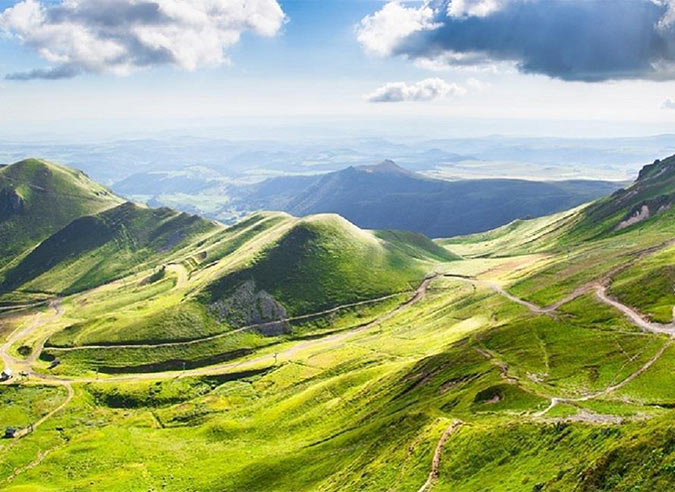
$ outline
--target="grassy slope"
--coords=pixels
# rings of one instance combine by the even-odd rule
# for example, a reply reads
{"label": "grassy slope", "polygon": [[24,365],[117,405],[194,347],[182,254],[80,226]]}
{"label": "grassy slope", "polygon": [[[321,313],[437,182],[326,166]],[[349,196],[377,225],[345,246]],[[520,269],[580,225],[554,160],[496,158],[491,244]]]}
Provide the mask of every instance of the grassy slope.
{"label": "grassy slope", "polygon": [[[150,273],[140,274],[116,288],[124,300],[114,311],[97,308],[103,300],[100,295],[82,294],[75,316],[62,319],[63,328],[48,339],[44,355],[58,357],[63,363],[59,370],[99,367],[112,372],[124,369],[144,372],[165,367],[198,367],[229,359],[258,347],[325,331],[338,330],[364,322],[408,299],[411,292],[437,264],[455,260],[454,256],[421,235],[403,232],[364,232],[336,216],[319,216],[298,220],[283,214],[258,214],[231,228],[216,231],[197,242],[198,247],[187,245],[174,260],[183,264],[189,279],[183,286],[171,271],[155,283],[147,283]],[[281,338],[270,334],[262,336],[254,331],[235,335],[226,335],[232,328],[227,321],[217,321],[208,308],[215,299],[226,297],[244,281],[254,277],[258,289],[266,290],[285,306],[289,316],[302,315],[341,305],[402,292],[406,294],[372,304],[341,310],[330,315],[289,323]],[[163,343],[193,341],[192,345],[155,348],[121,348],[114,352],[103,349],[88,349],[75,352],[60,352],[59,347],[82,347],[90,345],[107,345]],[[52,278],[67,278],[57,268],[40,278],[47,283]],[[202,338],[217,335],[221,338],[200,342]],[[181,254],[189,259],[180,261]]]}
{"label": "grassy slope", "polygon": [[0,270],[13,260],[12,259],[63,227],[76,218],[96,213],[120,204],[122,200],[78,171],[41,160],[29,159],[0,169]]}
{"label": "grassy slope", "polygon": [[215,225],[203,219],[167,209],[150,209],[130,203],[126,203],[97,215],[83,217],[74,221],[60,231],[48,238],[7,273],[1,287],[4,292],[20,289],[66,294],[92,288],[153,263],[161,264],[170,253],[214,229]]}
{"label": "grassy slope", "polygon": [[673,321],[673,307],[675,303],[675,248],[670,248],[648,257],[617,275],[611,286],[610,293],[625,303],[635,307],[642,313],[648,315],[655,321],[663,323],[669,323]]}
{"label": "grassy slope", "polygon": [[455,260],[452,254],[420,235],[409,233],[380,232],[374,233],[362,230],[336,215],[319,215],[300,220],[277,242],[266,249],[254,260],[252,265],[224,277],[208,288],[212,302],[230,294],[245,281],[253,279],[258,289],[265,290],[286,307],[290,315],[298,315],[318,311],[338,305],[414,289],[429,272],[433,263]]}
{"label": "grassy slope", "polygon": [[[252,353],[221,369],[223,376],[175,378],[175,373],[160,381],[99,382],[76,387],[77,397],[67,409],[10,450],[0,442],[0,479],[34,460],[38,449],[51,451],[40,464],[21,473],[8,487],[48,486],[58,490],[115,490],[164,488],[170,490],[417,490],[425,482],[438,439],[455,418],[465,422],[445,443],[437,489],[471,491],[666,490],[675,479],[674,377],[672,345],[656,363],[620,390],[585,401],[558,405],[543,417],[537,417],[553,397],[573,398],[593,394],[636,374],[668,342],[664,336],[641,333],[620,314],[587,293],[549,315],[537,315],[484,287],[453,279],[437,279],[420,302],[367,329],[338,337],[272,340],[248,333]],[[197,249],[186,248],[184,264],[192,265],[188,282],[182,289],[172,272],[154,284],[120,282],[64,299],[65,317],[118,316],[127,320],[157,312],[187,297],[193,303],[201,289],[220,294],[232,289],[218,280],[253,277],[291,307],[318,305],[317,291],[337,298],[353,291],[332,283],[338,271],[350,289],[358,293],[363,277],[380,286],[374,266],[398,265],[390,287],[422,273],[418,256],[427,266],[448,258],[425,240],[399,234],[362,232],[333,217],[300,221],[277,215],[253,217],[243,225],[209,235]],[[644,270],[660,272],[670,261],[672,250],[650,250],[675,236],[673,216],[667,212],[622,231],[612,232],[610,222],[588,229],[577,211],[561,222],[556,218],[521,223],[472,242],[465,237],[449,247],[475,259],[444,263],[444,271],[475,275],[501,283],[512,292],[545,303],[638,258],[634,266],[614,274],[616,294],[630,300]],[[168,358],[160,352],[113,350],[80,353],[78,361],[63,360],[64,371],[119,360],[121,365]],[[222,339],[169,355],[193,361],[231,349],[233,340]],[[640,308],[656,314],[669,300],[657,285],[636,298]],[[312,290],[304,290],[294,275],[314,272]],[[69,325],[63,318],[43,329],[49,332]],[[543,255],[480,258],[540,251]],[[343,254],[341,238],[349,238],[347,254]],[[330,269],[311,263],[319,257]]]}
{"label": "grassy slope", "polygon": [[[438,487],[462,490],[514,490],[530,490],[539,483],[551,484],[551,490],[570,490],[569,480],[582,474],[586,491],[601,477],[639,457],[640,450],[650,446],[662,453],[641,468],[633,466],[619,475],[625,483],[657,486],[669,477],[661,465],[668,462],[668,423],[657,411],[638,407],[632,410],[657,416],[648,424],[604,425],[541,422],[525,414],[545,408],[548,402],[531,391],[551,391],[560,397],[600,386],[632,369],[621,363],[631,357],[636,368],[659,347],[647,337],[622,333],[628,325],[587,300],[567,307],[571,320],[555,321],[545,316],[535,317],[486,292],[480,296],[456,281],[441,281],[420,305],[388,322],[381,333],[376,329],[329,351],[319,343],[287,359],[282,356],[278,366],[263,365],[267,372],[234,374],[228,378],[173,379],[161,382],[99,383],[78,388],[79,399],[41,433],[15,447],[7,467],[30,458],[38,439],[53,441],[44,446],[57,448],[40,466],[21,475],[13,484],[49,483],[60,490],[125,490],[131,479],[139,489],[158,487],[181,491],[190,486],[199,490],[363,490],[416,490],[426,478],[435,443],[454,417],[467,422],[448,442]],[[521,384],[507,384],[500,376],[499,366],[481,355],[475,348],[489,349],[508,365],[509,377],[522,377]],[[480,335],[467,340],[463,326],[478,312],[483,313],[469,333]],[[527,373],[549,373],[541,386],[528,379]],[[571,352],[565,333],[581,341]],[[619,397],[607,399],[607,405],[621,405]],[[65,427],[65,437],[52,429]],[[492,395],[499,395],[501,401],[491,404]],[[626,356],[615,349],[619,343]]]}

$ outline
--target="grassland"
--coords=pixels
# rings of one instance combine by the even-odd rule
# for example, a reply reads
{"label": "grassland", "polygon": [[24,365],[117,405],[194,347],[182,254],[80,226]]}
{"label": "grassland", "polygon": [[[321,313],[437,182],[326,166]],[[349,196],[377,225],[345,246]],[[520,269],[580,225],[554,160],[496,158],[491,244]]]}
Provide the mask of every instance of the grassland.
{"label": "grassland", "polygon": [[121,199],[80,172],[63,166],[36,159],[28,159],[0,169],[0,239],[0,272],[14,261],[41,241],[70,223],[74,219],[102,211],[123,203]]}
{"label": "grassland", "polygon": [[[588,227],[587,216],[598,204],[548,218],[519,222],[490,233],[433,243],[414,234],[362,231],[332,215],[299,220],[284,214],[257,214],[231,228],[209,226],[163,252],[136,257],[134,268],[123,268],[82,289],[56,289],[63,297],[50,306],[14,312],[7,317],[2,358],[31,374],[20,385],[0,387],[9,406],[0,415],[7,425],[26,426],[17,409],[30,408],[30,421],[57,409],[36,431],[16,440],[0,441],[0,486],[5,490],[177,490],[419,490],[431,474],[430,489],[467,491],[668,490],[675,481],[673,363],[672,290],[668,290],[675,224],[669,209],[630,227],[614,230],[633,204],[611,207],[604,201],[601,226]],[[254,303],[276,302],[287,315],[243,326],[215,315],[212,304],[229,299],[250,279],[256,284]],[[596,293],[602,285],[617,302],[651,320],[639,325]],[[58,268],[36,277],[46,285],[76,276]],[[60,408],[69,386],[75,390],[73,399]],[[438,448],[441,457],[435,474],[431,463]],[[21,346],[31,347],[28,357],[18,354]]]}

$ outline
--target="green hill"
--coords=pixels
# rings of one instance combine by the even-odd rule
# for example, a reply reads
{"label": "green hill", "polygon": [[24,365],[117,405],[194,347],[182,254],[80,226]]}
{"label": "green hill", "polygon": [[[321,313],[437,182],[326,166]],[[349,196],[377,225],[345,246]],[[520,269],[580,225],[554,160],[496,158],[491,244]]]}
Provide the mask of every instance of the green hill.
{"label": "green hill", "polygon": [[319,215],[300,220],[282,237],[259,254],[250,266],[227,275],[207,288],[212,303],[232,296],[248,282],[252,282],[254,290],[268,292],[271,302],[278,301],[291,316],[317,311],[338,305],[414,289],[430,270],[432,263],[450,261],[457,258],[422,235],[412,233],[372,232],[362,230],[337,215]]}
{"label": "green hill", "polygon": [[597,232],[617,231],[628,228],[670,211],[675,203],[675,155],[658,161],[644,167],[639,174],[638,178],[632,186],[617,191],[610,196],[595,203],[585,211],[585,218],[580,225],[582,230],[586,229]]}
{"label": "green hill", "polygon": [[[672,194],[670,159],[646,168],[633,186],[609,198],[553,216],[515,222],[487,233],[433,242],[417,233],[364,231],[335,214],[297,218],[281,213],[258,213],[229,228],[165,209],[149,209],[127,204],[76,220],[48,238],[7,275],[25,289],[43,289],[64,294],[57,302],[0,317],[1,357],[20,377],[0,386],[0,421],[22,429],[21,439],[0,439],[0,486],[12,490],[115,491],[140,490],[294,490],[303,491],[416,490],[564,492],[671,490],[675,477],[675,328],[672,323],[675,252],[675,222],[664,200],[653,212],[650,200]],[[649,217],[618,227],[644,201],[650,209]]]}
{"label": "green hill", "polygon": [[125,203],[95,215],[78,218],[56,233],[46,239],[15,266],[7,271],[0,288],[5,293],[20,288],[24,290],[66,294],[91,288],[101,285],[121,276],[160,264],[176,249],[186,245],[196,237],[217,228],[212,222],[165,208],[153,209],[129,203]]}
{"label": "green hill", "polygon": [[0,270],[16,257],[77,218],[87,215],[94,214],[122,203],[122,199],[114,195],[107,189],[91,180],[82,172],[38,159],[29,159],[0,168]]}

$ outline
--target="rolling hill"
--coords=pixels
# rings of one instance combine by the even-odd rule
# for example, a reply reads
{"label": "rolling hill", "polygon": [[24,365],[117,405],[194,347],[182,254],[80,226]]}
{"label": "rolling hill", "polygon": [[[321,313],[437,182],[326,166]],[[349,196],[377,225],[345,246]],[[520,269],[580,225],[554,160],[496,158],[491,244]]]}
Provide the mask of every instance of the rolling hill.
{"label": "rolling hill", "polygon": [[77,218],[96,213],[120,204],[124,201],[113,194],[107,189],[91,180],[81,172],[39,159],[29,159],[0,168],[0,270],[17,256],[27,251],[44,239]]}
{"label": "rolling hill", "polygon": [[[646,167],[633,185],[591,204],[532,220],[518,220],[489,232],[433,241],[416,233],[363,230],[336,214],[296,218],[284,213],[257,213],[229,228],[175,212],[126,204],[75,221],[50,236],[27,257],[21,284],[60,293],[49,306],[28,306],[0,317],[0,356],[9,367],[28,376],[0,383],[0,421],[20,429],[17,437],[0,441],[0,486],[8,490],[118,491],[137,490],[395,490],[632,492],[636,490],[670,490],[675,476],[675,334],[672,266],[675,262],[675,222],[668,198],[674,191],[675,159],[668,158]],[[74,288],[74,282],[90,270],[97,281]],[[627,224],[645,205],[650,211]]]}
{"label": "rolling hill", "polygon": [[321,213],[337,213],[362,228],[409,230],[422,233],[430,237],[447,237],[489,230],[507,223],[515,219],[541,216],[568,209],[611,193],[619,187],[616,183],[577,180],[571,181],[543,182],[509,179],[493,179],[446,181],[428,178],[406,170],[387,160],[377,165],[352,167],[337,172],[311,177],[287,177],[273,178],[257,185],[241,188],[233,192],[235,197],[228,207],[246,210],[280,210],[299,216]]}
{"label": "rolling hill", "polygon": [[343,304],[413,290],[425,276],[431,263],[454,261],[457,257],[420,234],[361,230],[340,216],[334,215],[316,215],[298,221],[276,242],[256,257],[252,265],[223,277],[208,288],[212,301],[234,293],[248,282],[282,304],[285,312],[292,316],[327,309],[336,304]]}
{"label": "rolling hill", "polygon": [[0,292],[6,293],[18,289],[53,293],[61,295],[92,288],[151,265],[162,264],[172,251],[186,245],[192,240],[213,230],[217,225],[198,217],[165,209],[152,209],[130,203],[125,203],[116,207],[97,214],[78,218],[45,240],[13,267],[7,270],[0,286]]}

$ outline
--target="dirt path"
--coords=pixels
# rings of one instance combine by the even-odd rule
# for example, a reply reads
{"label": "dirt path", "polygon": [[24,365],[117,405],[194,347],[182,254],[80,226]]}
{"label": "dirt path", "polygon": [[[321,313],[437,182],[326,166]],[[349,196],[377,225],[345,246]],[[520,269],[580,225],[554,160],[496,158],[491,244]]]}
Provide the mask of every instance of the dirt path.
{"label": "dirt path", "polygon": [[646,371],[655,363],[659,360],[668,348],[673,344],[674,340],[670,339],[662,346],[656,354],[637,370],[617,384],[611,385],[601,391],[592,393],[579,397],[574,398],[556,397],[550,397],[550,403],[547,408],[532,415],[535,417],[542,417],[560,403],[574,404],[589,401],[610,394],[622,388],[634,380]]}
{"label": "dirt path", "polygon": [[672,339],[667,341],[651,359],[646,362],[643,366],[620,382],[610,386],[601,391],[580,397],[576,398],[559,398],[558,402],[562,403],[571,402],[582,402],[591,400],[611,393],[623,387],[638,377],[651,367],[654,363],[658,361],[664,353],[672,344],[673,340]]}
{"label": "dirt path", "polygon": [[[333,343],[345,340],[386,321],[408,307],[418,302],[425,297],[429,286],[434,280],[441,277],[450,278],[488,287],[500,295],[510,300],[526,307],[535,314],[544,314],[553,312],[560,306],[587,292],[593,288],[600,289],[604,288],[601,283],[595,282],[583,285],[562,300],[550,306],[542,308],[508,293],[505,289],[493,282],[455,274],[434,274],[423,281],[409,300],[377,318],[371,322],[347,331],[312,340],[301,342],[275,355],[277,360],[294,356],[298,352],[314,344]],[[275,354],[268,354],[237,362],[184,371],[178,374],[174,371],[165,372],[123,375],[100,379],[92,378],[62,378],[43,374],[31,373],[36,378],[57,383],[70,383],[104,381],[115,382],[149,380],[153,380],[180,377],[214,375],[225,373],[233,369],[244,369],[266,362],[274,362]],[[338,307],[318,313],[307,315],[292,319],[295,320],[328,314],[344,308],[382,301],[400,294],[395,294],[386,297]],[[616,301],[600,299],[615,307],[621,306],[624,313],[633,313],[645,325],[653,328],[652,324],[646,322],[630,308]],[[234,332],[229,332],[198,341],[203,341],[229,335]],[[87,348],[99,348],[95,346],[79,347],[59,350],[81,350]],[[662,331],[649,329],[653,332],[675,334],[675,330],[671,331]],[[120,348],[120,346],[101,346],[101,348]],[[170,345],[183,345],[187,342],[167,344]],[[144,347],[144,345],[130,345],[130,347]],[[157,344],[149,347],[167,346]],[[239,330],[250,329],[252,327],[245,327]],[[562,401],[558,400],[553,406]]]}
{"label": "dirt path", "polygon": [[451,274],[444,274],[444,278],[450,278],[466,282],[476,286],[484,286],[489,288],[498,294],[515,303],[522,305],[535,314],[548,314],[553,312],[563,305],[568,303],[586,293],[590,291],[596,284],[595,282],[585,284],[579,287],[566,297],[549,306],[541,307],[533,303],[515,296],[496,283],[488,280],[483,280],[473,277]]}
{"label": "dirt path", "polygon": [[[72,387],[69,383],[57,383],[66,388],[67,394],[64,401],[54,409],[46,414],[37,421],[32,424],[31,428],[25,428],[15,436],[15,440],[6,448],[5,452],[9,452],[19,441],[21,439],[26,437],[37,430],[39,427],[56,414],[64,409],[72,400],[74,396],[74,391]],[[10,482],[22,473],[36,466],[42,462],[52,450],[48,450],[44,452],[39,451],[36,460],[22,467],[15,468],[10,476],[4,481]]]}
{"label": "dirt path", "polygon": [[188,280],[188,273],[186,268],[182,264],[176,263],[171,263],[166,266],[166,270],[175,274],[176,274],[176,284],[174,288],[182,288],[187,284]]}
{"label": "dirt path", "polygon": [[[666,334],[671,337],[649,361],[620,382],[609,386],[601,391],[574,398],[555,397],[540,395],[550,399],[550,403],[547,408],[534,414],[535,417],[542,417],[560,403],[567,403],[572,404],[592,400],[609,394],[623,387],[638,377],[650,368],[654,363],[658,361],[665,352],[672,344],[675,339],[675,321],[668,325],[650,322],[645,319],[635,310],[612,298],[607,295],[605,283],[610,279],[606,275],[602,283],[597,281],[582,285],[565,298],[552,305],[542,308],[514,296],[493,282],[485,281],[469,277],[450,275],[444,277],[456,278],[477,285],[484,285],[510,300],[526,307],[535,314],[544,314],[553,312],[562,305],[594,289],[600,301],[620,311],[632,322],[646,332],[657,334]],[[492,359],[493,355],[479,348],[479,353]],[[506,377],[506,368],[499,365],[502,377]]]}
{"label": "dirt path", "polygon": [[57,407],[48,413],[36,422],[33,425],[33,431],[34,431],[52,417],[58,413],[66,407],[72,400],[74,396],[74,391],[70,383],[63,383],[62,386],[66,388],[67,392],[66,399]]}
{"label": "dirt path", "polygon": [[[535,314],[550,314],[564,304],[594,289],[601,301],[620,310],[642,329],[654,333],[666,333],[675,337],[675,327],[655,324],[645,320],[633,309],[607,296],[605,284],[609,279],[609,274],[605,275],[601,281],[590,282],[579,287],[563,299],[549,306],[541,307],[511,294],[497,283],[463,275],[438,273],[425,278],[410,299],[371,322],[346,331],[321,338],[298,343],[276,354],[268,354],[237,362],[184,371],[179,373],[174,371],[166,372],[122,375],[106,378],[66,378],[29,372],[36,379],[61,384],[82,383],[100,381],[116,382],[148,380],[222,374],[234,369],[245,369],[267,362],[271,363],[280,359],[289,359],[301,350],[313,345],[336,343],[345,340],[382,323],[421,300],[426,296],[429,285],[439,277],[452,278],[476,285],[486,286],[498,294],[525,307]],[[535,415],[542,416],[560,402],[584,401],[615,391],[637,377],[651,366],[665,351],[665,345],[648,363],[622,382],[612,386],[601,392],[576,399],[567,399],[551,397],[551,403],[548,408]],[[56,350],[81,350],[91,348],[102,348],[109,349],[129,347],[138,348],[150,348],[198,343],[226,336],[242,331],[262,327],[271,323],[266,323],[241,328],[233,331],[193,341],[146,345],[98,346],[64,348]],[[331,309],[294,318],[289,318],[284,321],[295,321],[328,314],[350,307],[375,303],[392,298],[401,294],[394,294],[380,298],[336,307]],[[17,339],[27,335],[40,324],[36,322],[11,339]],[[6,351],[11,344],[4,344],[2,352],[3,359],[7,357],[13,360]],[[40,354],[36,350],[35,357]],[[644,257],[644,253],[637,257]]]}
{"label": "dirt path", "polygon": [[6,478],[4,482],[10,483],[16,478],[23,473],[39,465],[53,450],[48,450],[44,452],[39,451],[35,460],[24,466],[14,469],[11,475]]}
{"label": "dirt path", "polygon": [[[18,434],[12,444],[16,444],[19,439],[23,438],[36,431],[39,427],[56,414],[65,408],[72,400],[74,395],[74,391],[72,387],[69,383],[63,383],[62,386],[66,387],[67,393],[66,399],[57,407],[45,415],[32,425],[32,429],[24,429],[22,433]],[[39,451],[36,459],[30,463],[22,467],[15,468],[10,476],[6,480],[8,483],[12,481],[21,474],[40,464],[53,450],[53,449],[44,452]]]}
{"label": "dirt path", "polygon": [[[20,340],[28,336],[45,324],[53,321],[62,315],[63,311],[58,300],[50,302],[50,307],[54,309],[54,313],[50,316],[44,319],[44,313],[36,314],[34,321],[24,328],[19,327],[12,333],[0,348],[0,357],[2,360],[5,368],[10,368],[15,373],[15,377],[20,371],[30,372],[30,367],[40,354],[45,341],[41,341],[35,348],[28,359],[24,360],[15,358],[11,353],[11,347]],[[12,383],[11,379],[4,384]]]}
{"label": "dirt path", "polygon": [[68,352],[81,350],[94,349],[115,349],[144,348],[149,349],[167,347],[179,347],[192,345],[219,339],[243,332],[258,329],[274,326],[280,323],[296,322],[333,314],[345,309],[379,303],[411,292],[401,292],[373,299],[346,304],[318,312],[261,323],[249,325],[225,332],[205,337],[192,340],[151,344],[127,344],[105,345],[85,345],[74,347],[50,347],[50,351]]}
{"label": "dirt path", "polygon": [[675,337],[675,306],[673,307],[674,315],[674,321],[670,324],[663,324],[651,322],[646,319],[634,309],[608,296],[606,283],[610,279],[606,277],[601,281],[594,281],[583,285],[574,290],[571,294],[553,304],[545,307],[541,307],[513,295],[497,284],[493,282],[470,277],[450,274],[442,275],[447,278],[452,278],[470,283],[474,285],[480,285],[488,287],[498,294],[506,298],[527,308],[532,312],[536,314],[547,314],[555,312],[560,307],[589,292],[594,290],[598,299],[602,302],[621,311],[631,321],[643,330],[648,332],[660,334],[666,334]]}
{"label": "dirt path", "polygon": [[[434,275],[424,279],[411,298],[368,323],[343,332],[316,339],[300,342],[276,354],[268,354],[241,361],[178,372],[177,371],[122,375],[104,378],[71,378],[54,376],[32,372],[30,374],[38,380],[56,383],[67,383],[120,382],[167,379],[223,374],[229,372],[233,369],[247,369],[266,362],[270,364],[283,359],[289,359],[302,349],[315,345],[340,342],[353,337],[390,319],[397,314],[422,300],[426,296],[429,286],[439,275]],[[361,304],[369,302],[374,301],[362,301]]]}
{"label": "dirt path", "polygon": [[599,300],[619,310],[631,321],[642,329],[653,333],[666,334],[673,336],[675,336],[675,322],[668,325],[664,324],[650,322],[645,319],[635,310],[608,296],[606,285],[596,284],[595,286],[596,294]]}
{"label": "dirt path", "polygon": [[464,423],[456,419],[444,432],[439,441],[436,447],[432,461],[432,466],[426,481],[418,491],[419,492],[426,492],[430,491],[437,480],[439,476],[439,473],[441,458],[444,446],[451,435],[455,431]]}
{"label": "dirt path", "polygon": [[[58,300],[50,302],[50,307],[54,309],[54,313],[45,319],[44,313],[39,313],[31,323],[25,328],[18,328],[0,348],[0,355],[6,368],[11,368],[15,373],[15,377],[21,372],[32,374],[32,365],[40,354],[46,338],[41,339],[29,358],[23,360],[13,357],[10,352],[13,345],[20,340],[28,336],[43,325],[56,319],[64,313]],[[74,391],[70,382],[55,381],[46,383],[62,386],[66,389],[66,397],[62,403],[35,422],[28,428],[22,429],[16,436],[12,446],[36,430],[56,414],[64,409],[72,400],[74,396]],[[47,455],[49,451],[43,453],[39,452],[36,460],[24,467],[15,469],[7,479],[8,483],[20,474],[39,464]],[[13,384],[13,378],[1,384]]]}

